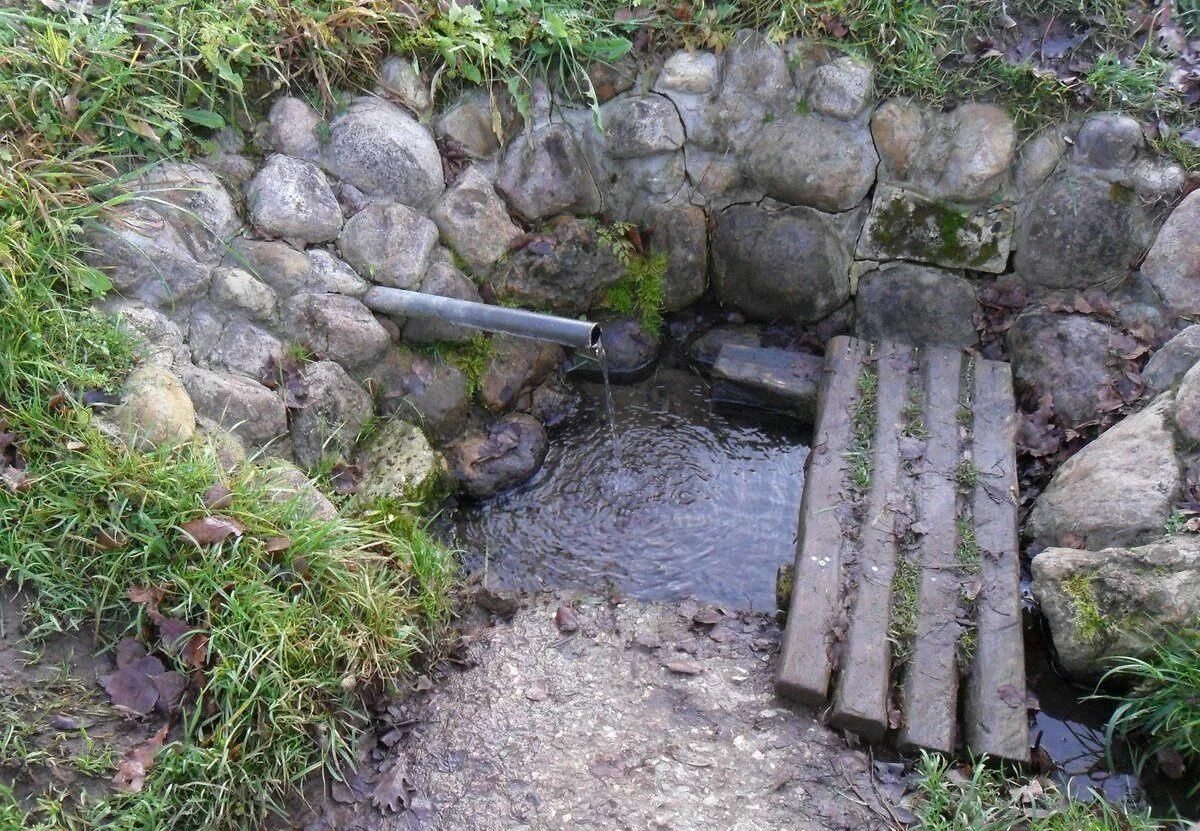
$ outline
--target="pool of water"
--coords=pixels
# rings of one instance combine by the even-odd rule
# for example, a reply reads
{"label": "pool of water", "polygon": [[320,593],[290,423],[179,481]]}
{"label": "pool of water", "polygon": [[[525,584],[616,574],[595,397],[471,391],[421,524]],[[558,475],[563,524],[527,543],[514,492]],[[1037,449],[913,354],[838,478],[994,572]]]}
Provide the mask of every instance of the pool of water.
{"label": "pool of water", "polygon": [[482,503],[459,505],[448,513],[444,527],[450,543],[461,550],[469,568],[485,567],[499,584],[519,588],[562,587],[598,590],[610,587],[627,596],[648,600],[690,597],[738,609],[773,610],[776,567],[792,561],[808,436],[798,429],[712,410],[707,382],[688,370],[663,366],[647,381],[612,387],[618,448],[616,453],[605,414],[603,385],[577,382],[584,401],[579,418],[552,433],[549,455],[541,471],[523,486]]}

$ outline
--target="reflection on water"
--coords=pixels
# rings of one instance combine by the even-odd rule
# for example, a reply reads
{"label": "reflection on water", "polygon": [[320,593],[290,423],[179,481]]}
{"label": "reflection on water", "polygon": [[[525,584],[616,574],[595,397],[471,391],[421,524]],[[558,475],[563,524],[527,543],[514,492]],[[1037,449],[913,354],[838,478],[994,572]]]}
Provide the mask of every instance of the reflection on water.
{"label": "reflection on water", "polygon": [[579,384],[585,399],[580,419],[552,434],[550,451],[543,470],[524,486],[478,505],[460,505],[449,518],[451,542],[464,551],[469,567],[484,565],[501,584],[525,588],[556,586],[598,589],[609,583],[625,594],[642,599],[671,599],[687,596],[739,608],[773,609],[775,569],[793,558],[807,437],[797,431],[711,412],[706,382],[688,371],[662,368],[650,380],[612,389],[620,459],[613,455],[601,384]]}

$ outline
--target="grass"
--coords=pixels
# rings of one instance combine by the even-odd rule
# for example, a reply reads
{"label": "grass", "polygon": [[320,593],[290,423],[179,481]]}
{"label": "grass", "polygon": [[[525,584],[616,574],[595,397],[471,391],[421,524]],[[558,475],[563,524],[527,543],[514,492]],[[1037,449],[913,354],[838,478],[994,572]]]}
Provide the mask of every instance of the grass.
{"label": "grass", "polygon": [[845,455],[850,463],[850,480],[854,488],[860,492],[865,492],[870,486],[872,470],[871,452],[877,415],[878,374],[874,368],[864,367],[860,373],[857,383],[858,396],[851,415],[852,421],[852,431],[851,440]]}
{"label": "grass", "polygon": [[888,638],[892,645],[892,663],[894,668],[903,666],[911,656],[912,642],[915,637],[918,612],[918,601],[921,571],[919,565],[908,556],[902,553],[898,556],[892,582],[891,611]]}
{"label": "grass", "polygon": [[473,396],[478,390],[493,354],[493,348],[490,335],[480,332],[467,341],[460,343],[449,343],[443,342],[421,345],[415,348],[441,361],[453,365],[461,371],[466,378],[468,395]]}

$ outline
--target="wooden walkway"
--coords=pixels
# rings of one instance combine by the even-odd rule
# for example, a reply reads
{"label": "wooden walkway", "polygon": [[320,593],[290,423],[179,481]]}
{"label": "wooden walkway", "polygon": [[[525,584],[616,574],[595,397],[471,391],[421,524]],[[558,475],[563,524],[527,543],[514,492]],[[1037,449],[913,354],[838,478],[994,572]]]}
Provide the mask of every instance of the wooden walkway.
{"label": "wooden walkway", "polygon": [[801,508],[793,588],[777,683],[780,694],[812,706],[827,707],[830,721],[876,743],[890,738],[902,749],[924,748],[952,754],[964,745],[973,754],[1028,762],[1029,750],[1020,601],[1014,444],[1015,407],[1008,364],[976,359],[958,351],[887,343],[873,345],[851,338],[833,338],[827,351]]}

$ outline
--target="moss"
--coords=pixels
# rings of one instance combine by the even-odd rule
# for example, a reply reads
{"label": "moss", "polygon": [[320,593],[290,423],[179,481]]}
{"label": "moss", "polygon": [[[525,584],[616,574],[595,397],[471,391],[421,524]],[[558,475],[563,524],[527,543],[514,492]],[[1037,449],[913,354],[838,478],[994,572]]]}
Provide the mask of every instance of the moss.
{"label": "moss", "polygon": [[466,377],[468,394],[473,396],[478,389],[492,356],[492,345],[490,336],[485,333],[478,333],[471,340],[458,344],[444,342],[415,346],[416,350],[432,356],[459,369]]}
{"label": "moss", "polygon": [[1135,191],[1128,187],[1117,183],[1110,184],[1110,195],[1111,201],[1117,204],[1126,205],[1133,203],[1136,197]]}
{"label": "moss", "polygon": [[872,233],[877,244],[899,254],[904,253],[921,254],[944,261],[967,262],[977,265],[986,262],[999,251],[995,240],[985,244],[979,253],[974,253],[963,243],[962,232],[972,226],[972,216],[944,202],[909,201],[897,196],[883,207],[877,216]]}
{"label": "moss", "polygon": [[1063,581],[1063,591],[1071,602],[1075,616],[1074,622],[1077,638],[1084,643],[1095,644],[1110,633],[1112,627],[1101,611],[1098,603],[1093,577],[1085,574],[1074,574]]}
{"label": "moss", "polygon": [[790,602],[794,584],[794,565],[789,563],[778,567],[776,581],[776,604],[781,623],[786,622],[786,617],[790,607]]}

